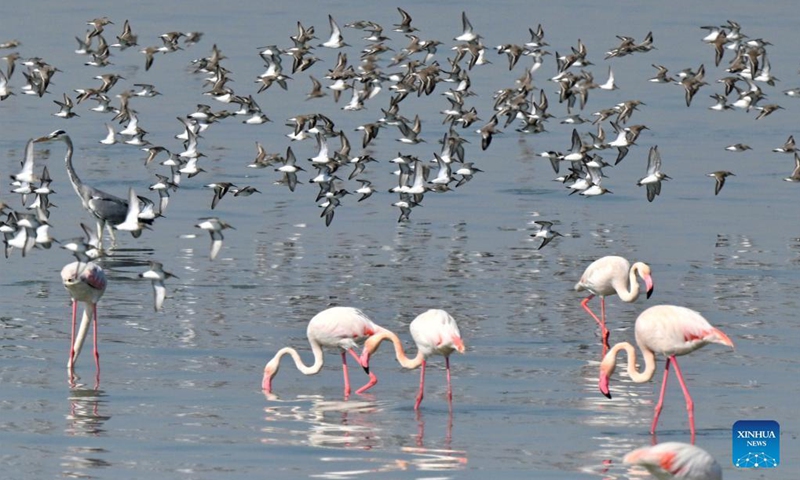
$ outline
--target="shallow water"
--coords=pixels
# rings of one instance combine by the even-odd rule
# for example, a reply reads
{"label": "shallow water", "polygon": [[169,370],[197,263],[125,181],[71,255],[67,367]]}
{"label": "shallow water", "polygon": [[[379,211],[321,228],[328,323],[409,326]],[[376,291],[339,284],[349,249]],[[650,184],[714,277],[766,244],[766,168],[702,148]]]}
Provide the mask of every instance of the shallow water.
{"label": "shallow water", "polygon": [[[400,19],[393,7],[346,1],[311,10],[305,3],[274,7],[241,1],[219,12],[213,2],[194,2],[191,10],[164,11],[160,2],[85,7],[43,2],[35,24],[14,20],[30,16],[28,4],[4,6],[0,40],[19,38],[21,57],[39,56],[62,70],[44,98],[19,95],[22,65],[10,82],[18,95],[0,103],[0,173],[15,173],[27,140],[64,127],[76,143],[76,167],[86,183],[123,196],[130,185],[143,195],[161,166],[141,167],[145,154],[128,145],[99,146],[110,118],[77,105],[78,116],[67,121],[51,116],[62,93],[100,83],[91,77],[109,71],[125,76],[112,93],[141,82],[155,84],[163,97],[133,100],[151,142],[177,148],[178,118],[203,103],[230,108],[201,94],[208,87],[188,67],[217,44],[226,56],[236,93],[253,94],[273,123],[251,127],[232,117],[211,127],[200,141],[207,173],[184,181],[161,219],[139,239],[120,234],[120,248],[102,262],[110,282],[99,308],[102,375],[97,387],[90,355],[85,352],[78,364],[79,383],[70,388],[66,372],[69,300],[57,273],[72,257],[57,247],[21,257],[17,250],[1,265],[0,395],[0,464],[11,478],[414,478],[640,478],[620,463],[624,452],[654,441],[648,433],[662,365],[654,381],[638,385],[616,375],[610,401],[597,392],[598,332],[572,287],[591,260],[611,253],[649,262],[657,285],[652,299],[627,305],[612,296],[607,303],[612,341],[632,340],[633,319],[647,306],[666,302],[696,309],[733,339],[736,350],[711,345],[680,360],[695,402],[697,444],[716,456],[728,478],[796,478],[798,425],[792,399],[798,394],[797,295],[800,243],[794,206],[799,186],[780,180],[792,171],[791,156],[769,153],[791,134],[799,105],[780,91],[799,85],[793,50],[798,38],[787,2],[710,5],[576,2],[536,5],[516,1],[500,12],[489,4],[406,3],[422,38],[449,39],[460,33],[460,12],[465,9],[487,46],[528,41],[527,28],[543,23],[550,51],[566,52],[581,39],[588,47],[596,81],[603,81],[611,64],[621,90],[591,92],[585,114],[631,99],[645,101],[631,120],[649,126],[625,160],[606,171],[610,194],[595,199],[568,195],[538,151],[569,149],[572,127],[551,119],[546,133],[524,136],[509,126],[484,153],[474,129],[466,130],[467,158],[485,171],[452,193],[427,195],[408,223],[397,223],[391,160],[399,151],[429,159],[444,131],[438,112],[448,105],[440,95],[404,100],[401,112],[421,115],[425,144],[402,146],[394,129],[383,130],[370,150],[379,161],[364,173],[380,190],[364,203],[347,197],[327,229],[314,200],[318,187],[301,183],[293,194],[277,184],[278,172],[247,169],[259,140],[272,152],[284,152],[289,143],[283,120],[299,113],[322,112],[331,117],[360,151],[359,124],[375,120],[390,98],[383,92],[360,112],[343,112],[330,98],[305,102],[309,72],[320,79],[335,63],[336,51],[315,50],[323,61],[292,79],[286,92],[275,86],[257,96],[254,80],[263,70],[257,46],[288,44],[298,19],[325,38],[329,12],[342,24],[365,17],[384,25],[396,51],[408,41],[388,27]],[[329,305],[357,305],[382,326],[396,330],[412,349],[406,325],[427,308],[445,308],[458,320],[468,352],[451,357],[454,397],[448,409],[442,358],[431,359],[421,413],[412,409],[419,373],[402,371],[385,348],[370,363],[381,382],[368,394],[343,400],[339,356],[328,352],[323,373],[306,378],[286,363],[274,382],[275,398],[259,392],[263,365],[281,346],[292,345],[311,358],[304,332],[308,319]],[[730,15],[749,36],[767,38],[777,85],[764,91],[784,109],[756,122],[755,113],[707,111],[723,67],[713,68],[713,48],[701,42],[703,25],[724,23]],[[71,37],[83,35],[86,20],[105,15],[113,20],[105,36],[111,41],[128,17],[142,47],[159,44],[158,34],[173,30],[206,32],[200,44],[157,57],[149,72],[136,48],[116,53],[105,70],[84,66]],[[766,473],[731,467],[731,426],[739,419],[776,419],[782,426],[782,467]],[[90,221],[67,182],[61,143],[36,149],[54,179],[53,234],[60,239],[79,235],[78,223]],[[201,186],[214,180],[253,185],[264,193],[244,198],[224,198],[213,213],[231,224],[218,259],[208,260],[209,237],[193,225],[210,214],[211,192]],[[494,91],[513,86],[529,59],[508,72],[505,57],[489,51],[490,64],[470,71],[475,96],[467,100],[488,121]],[[681,86],[648,84],[654,62],[674,72],[705,63],[709,81],[686,109]],[[658,430],[658,441],[690,441],[682,395],[673,377]],[[670,180],[652,204],[634,183],[644,175],[648,148],[658,144]],[[136,277],[155,258],[178,277],[169,280],[164,311],[153,313],[151,286]],[[640,40],[652,29],[657,51],[610,60],[602,57],[625,34]],[[552,114],[566,113],[551,83],[556,64],[550,55],[534,82],[549,94]],[[531,237],[538,219],[550,220],[563,235],[542,249]],[[735,172],[718,197],[707,173],[721,168]],[[291,143],[300,164],[316,153],[313,141]],[[351,64],[357,60],[361,33],[346,28]],[[729,154],[725,145],[747,142],[754,150]],[[19,200],[4,187],[1,198],[17,209]],[[367,380],[350,361],[353,384]],[[451,52],[441,47],[437,57],[443,66]]]}

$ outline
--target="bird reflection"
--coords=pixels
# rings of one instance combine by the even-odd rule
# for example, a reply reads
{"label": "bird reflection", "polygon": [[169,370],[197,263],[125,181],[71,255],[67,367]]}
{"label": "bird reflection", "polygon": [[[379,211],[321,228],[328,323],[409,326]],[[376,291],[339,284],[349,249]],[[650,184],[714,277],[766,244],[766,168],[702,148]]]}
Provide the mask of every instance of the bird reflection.
{"label": "bird reflection", "polygon": [[401,451],[412,454],[414,458],[410,461],[413,466],[422,471],[430,471],[459,470],[464,468],[468,460],[465,451],[455,450],[451,449],[453,422],[453,418],[452,409],[449,409],[448,413],[444,440],[442,444],[443,448],[435,448],[425,447],[424,437],[425,435],[425,421],[421,411],[416,409],[417,432],[416,439],[416,447],[403,447]]}
{"label": "bird reflection", "polygon": [[[65,433],[67,437],[103,437],[107,435],[103,425],[112,417],[100,413],[101,407],[105,406],[105,391],[96,389],[86,389],[79,385],[77,388],[72,388],[68,398],[70,406]],[[111,463],[99,458],[110,453],[106,449],[99,447],[82,446],[73,444],[68,447],[66,452],[62,458],[62,465],[65,469],[63,473],[64,477],[88,478],[87,469],[110,467]]]}

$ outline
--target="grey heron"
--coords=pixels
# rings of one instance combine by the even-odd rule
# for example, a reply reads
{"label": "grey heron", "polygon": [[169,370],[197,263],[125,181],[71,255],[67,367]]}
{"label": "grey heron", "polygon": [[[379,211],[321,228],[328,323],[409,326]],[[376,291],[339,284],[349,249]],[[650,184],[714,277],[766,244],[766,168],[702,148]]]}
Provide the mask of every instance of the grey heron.
{"label": "grey heron", "polygon": [[[112,239],[112,246],[116,244],[116,238],[113,227],[124,222],[129,208],[127,200],[108,193],[93,187],[84,184],[78,176],[73,166],[72,160],[73,154],[73,143],[68,134],[63,130],[57,130],[48,135],[35,139],[35,143],[54,141],[64,141],[67,149],[65,159],[67,172],[71,183],[75,191],[80,198],[84,208],[94,216],[97,224],[97,231],[100,242],[99,247],[102,251],[103,228],[106,227]],[[145,223],[152,223],[152,219],[141,219]],[[141,232],[132,232],[135,237]]]}

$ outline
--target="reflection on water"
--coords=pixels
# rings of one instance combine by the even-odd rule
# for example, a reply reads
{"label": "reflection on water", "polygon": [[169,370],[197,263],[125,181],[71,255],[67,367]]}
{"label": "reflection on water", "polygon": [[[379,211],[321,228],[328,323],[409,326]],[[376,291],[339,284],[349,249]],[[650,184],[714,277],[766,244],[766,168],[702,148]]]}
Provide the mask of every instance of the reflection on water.
{"label": "reflection on water", "polygon": [[[381,416],[386,414],[386,404],[372,400],[329,401],[320,396],[298,396],[296,400],[280,401],[273,395],[266,395],[269,405],[264,409],[266,426],[261,428],[261,433],[267,435],[260,440],[264,445],[301,446],[348,451],[346,455],[333,456],[326,454],[319,458],[321,462],[340,464],[374,465],[368,468],[339,469],[311,475],[316,478],[347,479],[359,477],[368,478],[370,474],[415,468],[420,471],[442,471],[463,469],[467,462],[466,452],[451,449],[453,422],[452,412],[448,413],[443,443],[429,449],[425,445],[425,421],[422,413],[416,412],[417,433],[413,437],[414,446],[406,445],[407,441],[397,437],[380,426]],[[353,452],[367,452],[374,450],[381,452],[378,456],[367,456],[353,455]]]}
{"label": "reflection on water", "polygon": [[[107,433],[104,426],[111,416],[100,413],[106,406],[106,395],[104,391],[95,389],[86,389],[79,386],[70,390],[69,401],[69,410],[65,432],[68,437],[85,438],[105,437]],[[89,473],[90,469],[104,468],[112,465],[102,457],[108,456],[110,452],[102,447],[71,443],[67,448],[66,453],[61,457],[63,470],[62,475],[72,478],[91,478],[95,476]]]}

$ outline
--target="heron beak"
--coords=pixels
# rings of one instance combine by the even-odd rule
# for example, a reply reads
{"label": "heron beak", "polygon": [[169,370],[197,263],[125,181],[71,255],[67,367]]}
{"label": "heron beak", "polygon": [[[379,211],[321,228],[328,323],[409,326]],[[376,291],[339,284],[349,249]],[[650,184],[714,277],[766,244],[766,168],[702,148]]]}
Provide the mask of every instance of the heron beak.
{"label": "heron beak", "polygon": [[38,143],[43,142],[50,140],[50,137],[46,136],[42,137],[40,137],[33,140],[34,143]]}

